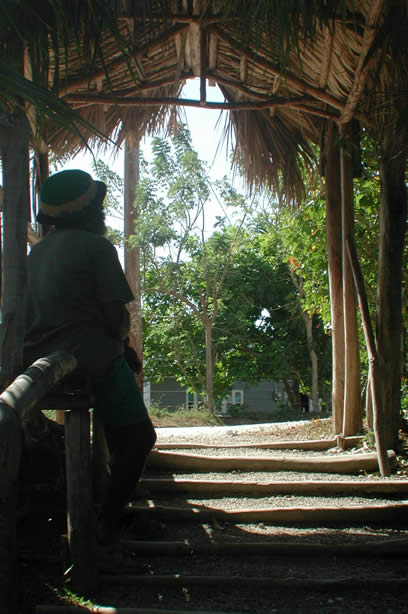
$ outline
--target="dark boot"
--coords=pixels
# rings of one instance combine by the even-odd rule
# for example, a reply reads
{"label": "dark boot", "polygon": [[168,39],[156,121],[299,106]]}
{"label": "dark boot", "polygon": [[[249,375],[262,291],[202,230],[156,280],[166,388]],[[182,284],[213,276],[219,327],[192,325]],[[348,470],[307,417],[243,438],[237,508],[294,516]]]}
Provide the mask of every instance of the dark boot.
{"label": "dark boot", "polygon": [[130,496],[142,474],[147,457],[156,440],[156,434],[150,419],[138,424],[116,425],[105,425],[105,433],[111,456],[110,467],[110,477],[106,493],[101,507],[98,525],[98,536],[101,541],[109,542],[118,538],[120,518],[125,504],[129,502]]}

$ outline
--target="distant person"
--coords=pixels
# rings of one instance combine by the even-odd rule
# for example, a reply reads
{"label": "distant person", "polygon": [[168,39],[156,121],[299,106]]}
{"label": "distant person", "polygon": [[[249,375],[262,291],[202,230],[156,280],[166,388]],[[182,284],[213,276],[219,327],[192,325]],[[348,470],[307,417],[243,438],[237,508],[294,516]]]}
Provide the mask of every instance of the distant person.
{"label": "distant person", "polygon": [[39,223],[53,226],[52,230],[32,248],[28,257],[28,273],[26,314],[25,359],[26,364],[57,350],[69,351],[78,359],[78,370],[88,375],[93,383],[95,398],[94,412],[103,423],[111,456],[109,485],[100,512],[97,531],[99,540],[103,545],[113,545],[118,538],[121,513],[142,473],[146,459],[156,440],[156,435],[133,372],[141,370],[141,364],[136,353],[127,344],[131,320],[126,305],[134,299],[118,258],[116,249],[104,235],[106,231],[103,203],[107,188],[103,182],[94,180],[89,174],[81,170],[66,170],[50,176],[43,184],[40,191],[40,208],[37,218]]}
{"label": "distant person", "polygon": [[300,398],[301,408],[303,413],[309,413],[309,397],[303,393],[300,393]]}

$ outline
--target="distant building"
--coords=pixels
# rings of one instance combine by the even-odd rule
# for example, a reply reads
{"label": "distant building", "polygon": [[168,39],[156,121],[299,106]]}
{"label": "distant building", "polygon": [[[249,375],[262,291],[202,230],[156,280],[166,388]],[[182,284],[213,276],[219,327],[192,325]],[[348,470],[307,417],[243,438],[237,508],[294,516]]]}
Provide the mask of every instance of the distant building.
{"label": "distant building", "polygon": [[[231,390],[218,409],[223,414],[228,414],[240,409],[243,413],[268,414],[278,412],[284,407],[288,405],[287,396],[282,382],[263,381],[253,385],[240,381],[236,381]],[[197,408],[204,399],[195,393],[188,392],[175,378],[167,377],[162,383],[145,382],[144,389],[144,396],[147,407],[154,406],[171,410],[182,408]]]}

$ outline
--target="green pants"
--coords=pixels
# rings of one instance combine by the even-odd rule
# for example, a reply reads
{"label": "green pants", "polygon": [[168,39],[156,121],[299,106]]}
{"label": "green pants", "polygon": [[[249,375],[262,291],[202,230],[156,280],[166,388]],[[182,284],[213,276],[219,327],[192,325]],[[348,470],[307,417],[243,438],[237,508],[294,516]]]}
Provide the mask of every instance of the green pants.
{"label": "green pants", "polygon": [[148,419],[148,413],[141,393],[135,377],[128,365],[123,355],[115,359],[110,369],[103,380],[95,382],[95,404],[94,409],[95,413],[104,424],[120,425],[133,424],[138,424]]}

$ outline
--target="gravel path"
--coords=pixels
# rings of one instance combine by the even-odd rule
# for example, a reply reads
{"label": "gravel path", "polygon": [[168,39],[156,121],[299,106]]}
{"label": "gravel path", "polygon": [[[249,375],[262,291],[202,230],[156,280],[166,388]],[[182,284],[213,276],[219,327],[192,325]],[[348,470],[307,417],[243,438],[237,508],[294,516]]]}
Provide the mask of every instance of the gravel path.
{"label": "gravel path", "polygon": [[[136,520],[136,536],[131,526],[125,529],[124,538],[135,543],[128,566],[115,570],[112,576],[102,582],[97,594],[88,596],[92,603],[115,608],[139,608],[139,612],[162,612],[221,614],[385,614],[408,614],[408,569],[405,556],[382,556],[359,552],[367,544],[379,545],[397,540],[403,549],[408,539],[408,526],[389,526],[385,523],[371,524],[365,520],[355,525],[335,526],[303,526],[299,523],[237,522],[210,514],[205,519],[180,517],[159,518],[159,532],[154,535],[141,534],[142,517]],[[326,452],[250,449],[243,447],[248,443],[290,440],[321,439],[330,431],[328,421],[309,422],[219,427],[157,428],[159,443],[195,443],[198,447],[177,449],[178,454],[220,457],[226,455],[245,457],[307,457],[362,454],[356,450],[338,451],[334,448]],[[162,492],[141,485],[135,502],[149,506],[177,506],[215,512],[221,509],[229,511],[285,508],[306,507],[329,505],[338,507],[387,504],[395,501],[394,497],[374,496],[301,496],[294,493],[261,496],[215,495],[211,492],[203,495]],[[153,472],[147,467],[145,478],[170,478],[178,480],[272,482],[334,482],[351,481],[362,484],[383,479],[376,473],[355,475],[282,471],[229,471],[206,473]],[[42,602],[61,603],[61,574],[58,564],[43,570],[40,565],[22,566],[24,587],[37,591],[42,587]],[[59,531],[55,532],[55,545],[43,538],[52,527],[49,516],[44,516],[44,529],[31,532],[34,540],[38,533],[39,542],[34,551],[55,554],[59,547]],[[264,554],[241,552],[240,547],[249,545],[273,547]],[[236,554],[226,554],[216,550],[224,544],[237,545]],[[209,443],[215,446],[241,444],[241,449],[199,448]],[[177,555],[170,552],[173,541],[186,545],[185,550]],[[353,555],[336,554],[343,545],[353,546]],[[387,479],[396,481],[408,478],[405,469]],[[28,609],[20,614],[33,614],[33,609]]]}

